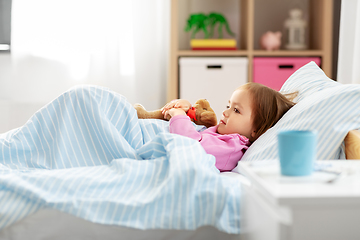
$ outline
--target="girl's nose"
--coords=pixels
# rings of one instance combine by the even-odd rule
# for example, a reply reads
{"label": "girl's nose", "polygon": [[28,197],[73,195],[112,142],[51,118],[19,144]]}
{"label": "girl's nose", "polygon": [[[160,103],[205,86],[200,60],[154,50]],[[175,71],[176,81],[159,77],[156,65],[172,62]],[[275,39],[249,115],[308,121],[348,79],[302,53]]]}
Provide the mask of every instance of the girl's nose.
{"label": "girl's nose", "polygon": [[228,108],[223,111],[223,114],[226,118],[228,115],[228,111],[229,109]]}

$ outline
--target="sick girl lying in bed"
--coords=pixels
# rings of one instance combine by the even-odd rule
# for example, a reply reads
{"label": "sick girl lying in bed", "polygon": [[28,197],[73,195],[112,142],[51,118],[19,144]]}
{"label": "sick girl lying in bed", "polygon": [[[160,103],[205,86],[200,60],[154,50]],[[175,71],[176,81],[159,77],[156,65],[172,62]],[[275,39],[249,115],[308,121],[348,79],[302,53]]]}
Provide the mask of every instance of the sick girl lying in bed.
{"label": "sick girl lying in bed", "polygon": [[[294,105],[282,95],[262,85],[250,83],[235,90],[218,126],[197,133],[193,128],[204,129],[191,123],[183,113],[190,105],[184,101],[173,102],[164,107],[164,114],[173,116],[170,122],[154,119],[139,119],[133,105],[123,96],[106,88],[97,86],[77,86],[63,93],[38,111],[22,126],[0,135],[0,182],[2,187],[0,198],[0,230],[41,209],[55,209],[96,223],[144,229],[196,229],[202,226],[214,226],[223,231],[238,234],[240,224],[237,210],[241,199],[240,182],[236,179],[220,176],[219,171],[232,170],[250,144],[278,121],[281,116]],[[192,137],[196,140],[176,134],[172,134],[168,131]],[[156,215],[159,221],[152,221]]]}
{"label": "sick girl lying in bed", "polygon": [[170,132],[186,136],[199,141],[207,153],[215,156],[216,160],[216,167],[221,171],[231,171],[237,164],[250,144],[256,140],[261,135],[277,123],[280,118],[294,105],[287,97],[278,92],[263,85],[255,83],[247,83],[234,91],[225,110],[218,125],[207,129],[198,133],[186,113],[191,107],[190,101],[182,99],[172,101],[165,105],[162,110],[165,119],[170,115],[171,117],[169,125]]}
{"label": "sick girl lying in bed", "polygon": [[[183,144],[190,144],[190,142],[173,134],[169,135],[168,132],[174,133],[189,137],[198,141],[207,154],[215,155],[215,167],[221,171],[231,171],[236,165],[252,142],[274,125],[294,104],[280,93],[262,85],[254,83],[248,83],[235,90],[230,99],[227,107],[218,125],[197,133],[195,127],[185,113],[190,107],[190,102],[183,100],[179,100],[168,103],[163,109],[164,116],[172,116],[170,122],[138,119],[136,111],[125,97],[106,88],[95,86],[77,86],[62,94],[37,112],[21,127],[0,135],[0,163],[15,168],[29,167],[36,168],[56,169],[110,164],[114,159],[153,159],[161,156],[168,157],[173,148]],[[191,158],[196,155],[199,160],[199,153],[188,153],[183,152],[185,148],[180,147],[175,155],[182,154],[183,161],[187,153]],[[174,145],[167,144],[174,139]]]}

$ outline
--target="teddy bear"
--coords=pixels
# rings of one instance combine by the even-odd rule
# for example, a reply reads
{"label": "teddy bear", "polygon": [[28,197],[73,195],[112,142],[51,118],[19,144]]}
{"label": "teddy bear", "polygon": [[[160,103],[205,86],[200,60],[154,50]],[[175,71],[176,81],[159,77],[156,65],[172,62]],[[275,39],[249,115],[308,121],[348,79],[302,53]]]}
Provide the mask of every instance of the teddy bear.
{"label": "teddy bear", "polygon": [[[217,118],[215,113],[211,107],[210,108],[210,103],[205,99],[200,99],[196,101],[196,103],[187,112],[187,114],[194,123],[198,125],[203,125],[207,127],[211,127],[216,125],[217,123]],[[138,118],[141,119],[164,119],[164,115],[162,113],[161,109],[160,109],[153,111],[147,111],[142,105],[138,103],[134,105],[134,107],[137,111]],[[170,116],[169,116],[167,120],[170,120]]]}

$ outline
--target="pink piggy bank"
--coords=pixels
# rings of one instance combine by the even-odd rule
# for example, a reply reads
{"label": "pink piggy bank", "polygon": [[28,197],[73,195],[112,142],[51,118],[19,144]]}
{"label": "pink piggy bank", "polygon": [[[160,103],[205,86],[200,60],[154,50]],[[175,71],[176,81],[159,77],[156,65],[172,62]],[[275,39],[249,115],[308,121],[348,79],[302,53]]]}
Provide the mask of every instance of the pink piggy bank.
{"label": "pink piggy bank", "polygon": [[261,48],[269,51],[276,50],[278,50],[279,49],[281,45],[281,41],[282,33],[278,31],[277,32],[273,32],[269,31],[267,32],[261,36],[260,43]]}

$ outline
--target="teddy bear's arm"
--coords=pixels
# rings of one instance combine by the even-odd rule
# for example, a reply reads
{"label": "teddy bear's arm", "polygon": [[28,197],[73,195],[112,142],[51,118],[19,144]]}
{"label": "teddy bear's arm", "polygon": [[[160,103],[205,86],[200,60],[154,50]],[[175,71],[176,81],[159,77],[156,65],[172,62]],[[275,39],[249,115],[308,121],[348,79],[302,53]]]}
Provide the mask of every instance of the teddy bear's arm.
{"label": "teddy bear's arm", "polygon": [[160,109],[153,111],[148,111],[140,104],[135,104],[134,107],[136,109],[137,113],[139,119],[163,119],[164,117]]}

